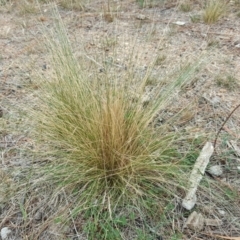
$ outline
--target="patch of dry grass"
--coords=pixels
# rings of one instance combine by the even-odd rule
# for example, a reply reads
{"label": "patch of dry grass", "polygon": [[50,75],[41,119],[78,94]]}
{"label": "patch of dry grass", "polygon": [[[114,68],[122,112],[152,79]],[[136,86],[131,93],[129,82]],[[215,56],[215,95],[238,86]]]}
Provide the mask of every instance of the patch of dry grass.
{"label": "patch of dry grass", "polygon": [[84,1],[74,0],[60,0],[58,1],[60,6],[66,9],[80,10],[84,10],[85,6],[84,5]]}
{"label": "patch of dry grass", "polygon": [[18,13],[21,15],[32,14],[36,14],[38,11],[39,10],[36,4],[37,3],[32,0],[24,0],[20,2],[16,2],[16,3],[18,7]]}
{"label": "patch of dry grass", "polygon": [[181,11],[186,12],[190,12],[192,9],[191,1],[187,0],[183,1],[181,4],[180,2],[179,8]]}
{"label": "patch of dry grass", "polygon": [[238,80],[233,76],[231,75],[227,75],[229,76],[217,76],[215,79],[216,82],[218,86],[224,87],[225,88],[231,91],[235,89],[235,88],[239,86]]}
{"label": "patch of dry grass", "polygon": [[207,1],[203,14],[203,19],[205,23],[210,24],[217,22],[219,19],[221,17],[226,13],[228,4],[229,1],[225,0],[221,1],[215,0],[210,0],[208,1]]}

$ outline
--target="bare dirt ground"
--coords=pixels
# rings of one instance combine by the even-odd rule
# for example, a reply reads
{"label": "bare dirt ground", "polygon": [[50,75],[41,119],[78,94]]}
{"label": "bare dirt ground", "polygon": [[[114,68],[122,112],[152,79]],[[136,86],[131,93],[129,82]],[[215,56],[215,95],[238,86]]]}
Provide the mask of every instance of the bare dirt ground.
{"label": "bare dirt ground", "polygon": [[[80,58],[86,53],[91,57],[97,58],[103,56],[122,71],[126,68],[126,55],[134,48],[139,54],[139,58],[136,63],[139,70],[144,72],[152,59],[157,57],[159,66],[163,76],[187,63],[193,63],[200,57],[204,58],[204,63],[194,77],[194,81],[176,94],[171,108],[167,110],[163,118],[167,118],[183,107],[188,106],[181,116],[181,123],[171,127],[177,132],[184,131],[196,138],[201,135],[206,140],[213,142],[223,122],[240,102],[240,20],[239,16],[240,8],[236,1],[230,1],[226,15],[215,23],[210,25],[204,23],[201,19],[195,22],[191,19],[201,16],[203,7],[201,1],[191,1],[191,11],[183,12],[180,7],[180,2],[172,1],[160,1],[155,4],[141,8],[138,2],[131,0],[114,1],[109,4],[99,0],[87,3],[82,11],[71,10],[59,7],[60,14],[65,24],[76,55]],[[37,217],[33,213],[37,203],[33,200],[28,202],[32,220],[27,222],[20,204],[21,200],[19,196],[12,197],[6,201],[8,195],[17,183],[21,169],[27,168],[29,161],[26,149],[34,150],[34,139],[29,138],[30,126],[21,127],[25,121],[21,109],[25,112],[28,104],[34,105],[36,82],[36,72],[46,74],[50,71],[48,63],[48,53],[41,43],[44,39],[41,32],[43,26],[51,27],[53,20],[49,4],[41,3],[41,13],[33,2],[24,7],[19,1],[3,4],[0,9],[0,142],[1,157],[0,170],[2,182],[0,186],[0,229],[7,227],[12,230],[12,239],[85,239],[73,234],[60,235],[54,227],[47,227],[45,218]],[[208,175],[216,184],[212,191],[220,191],[222,196],[229,196],[228,200],[221,199],[217,202],[212,201],[211,196],[200,195],[197,210],[207,218],[221,220],[221,224],[214,226],[207,226],[199,232],[183,227],[189,213],[183,211],[176,208],[176,217],[169,226],[171,236],[163,235],[163,239],[220,239],[219,235],[223,236],[240,237],[240,108],[238,108],[229,119],[223,128],[218,138],[214,155],[211,159],[210,165],[221,165],[223,173],[218,177]],[[193,145],[197,153],[203,145]],[[155,76],[153,80],[149,85],[158,80],[159,76]],[[38,234],[32,234],[33,229],[39,229]],[[103,71],[99,65],[99,74]]]}

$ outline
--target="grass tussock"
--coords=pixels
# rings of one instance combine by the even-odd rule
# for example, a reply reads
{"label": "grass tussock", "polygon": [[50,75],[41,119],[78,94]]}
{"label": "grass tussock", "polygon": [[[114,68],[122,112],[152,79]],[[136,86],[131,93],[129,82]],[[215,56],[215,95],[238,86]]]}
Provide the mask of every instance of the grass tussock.
{"label": "grass tussock", "polygon": [[[110,219],[114,215],[114,211],[120,207],[131,205],[139,209],[157,214],[152,206],[163,209],[158,206],[164,205],[167,197],[174,195],[173,188],[182,187],[181,182],[183,178],[182,172],[185,166],[181,164],[179,157],[174,147],[177,136],[164,125],[157,128],[153,124],[156,114],[167,106],[172,93],[189,79],[195,68],[189,67],[183,69],[181,75],[167,86],[157,85],[155,93],[147,104],[143,105],[144,90],[149,73],[141,80],[134,77],[131,72],[121,78],[107,70],[101,74],[92,68],[88,71],[84,70],[84,62],[77,62],[62,23],[59,17],[54,32],[47,36],[47,46],[52,56],[51,65],[54,74],[49,78],[41,79],[43,83],[39,90],[40,102],[37,110],[33,116],[37,123],[37,134],[43,144],[47,144],[52,160],[43,168],[39,171],[43,172],[44,180],[56,184],[56,192],[65,191],[69,197],[76,200],[74,207],[75,214],[87,209],[94,207],[108,212]],[[132,91],[133,87],[137,97],[133,97]]]}
{"label": "grass tussock", "polygon": [[191,2],[187,0],[188,1],[182,1],[184,2],[180,3],[179,8],[182,12],[190,12],[192,8]]}
{"label": "grass tussock", "polygon": [[32,2],[34,1],[25,0],[20,3],[17,2],[18,10],[19,14],[21,15],[36,14],[38,11],[38,7],[37,9],[36,3]]}
{"label": "grass tussock", "polygon": [[74,0],[59,0],[59,5],[64,8],[67,9],[73,10],[72,9],[81,11],[84,10],[85,6],[85,2],[84,1]]}
{"label": "grass tussock", "polygon": [[229,90],[230,91],[234,90],[235,89],[239,86],[238,80],[232,75],[229,75],[224,77],[220,76],[217,76],[215,79],[216,82],[218,86],[223,87]]}
{"label": "grass tussock", "polygon": [[229,1],[225,0],[221,1],[214,0],[210,0],[208,1],[207,1],[203,14],[203,19],[205,23],[210,24],[217,22],[219,19],[221,17],[226,13],[228,4]]}

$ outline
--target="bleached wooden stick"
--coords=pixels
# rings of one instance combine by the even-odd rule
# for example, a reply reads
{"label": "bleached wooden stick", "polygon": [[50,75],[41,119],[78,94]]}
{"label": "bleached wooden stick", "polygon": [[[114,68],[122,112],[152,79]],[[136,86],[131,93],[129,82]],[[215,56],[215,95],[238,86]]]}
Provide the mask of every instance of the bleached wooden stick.
{"label": "bleached wooden stick", "polygon": [[207,166],[209,162],[209,160],[214,151],[214,148],[212,144],[213,143],[207,142],[204,146],[198,158],[197,159],[193,169],[190,176],[189,183],[190,186],[185,198],[183,199],[182,204],[182,205],[185,209],[190,210],[193,208],[197,201],[196,194],[197,189],[200,182]]}

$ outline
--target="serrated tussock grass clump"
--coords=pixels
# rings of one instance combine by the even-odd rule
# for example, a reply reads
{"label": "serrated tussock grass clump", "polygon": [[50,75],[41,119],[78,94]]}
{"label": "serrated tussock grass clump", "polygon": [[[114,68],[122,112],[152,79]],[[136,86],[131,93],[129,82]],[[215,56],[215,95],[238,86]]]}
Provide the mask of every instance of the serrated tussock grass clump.
{"label": "serrated tussock grass clump", "polygon": [[[75,58],[61,20],[57,20],[55,32],[47,36],[47,47],[52,56],[51,67],[53,71],[53,76],[43,79],[39,94],[40,101],[38,109],[34,116],[37,122],[37,133],[42,143],[47,143],[50,153],[54,156],[54,160],[50,161],[43,170],[47,180],[56,184],[56,191],[65,190],[69,195],[77,199],[76,212],[94,205],[106,207],[110,213],[120,206],[131,204],[144,209],[151,198],[156,200],[156,206],[169,194],[174,194],[173,188],[180,185],[183,167],[179,163],[174,146],[177,136],[169,131],[165,125],[155,128],[153,123],[156,115],[159,111],[164,109],[169,101],[169,96],[186,82],[194,71],[193,67],[185,68],[180,76],[173,81],[166,87],[156,86],[155,94],[149,103],[143,106],[142,101],[144,90],[148,76],[139,81],[130,73],[120,78],[110,72],[106,66],[104,73],[100,74],[98,70],[93,68],[89,71],[84,70],[84,62],[78,62]],[[133,87],[137,97],[135,99],[130,92]],[[162,192],[162,196],[156,193]]]}
{"label": "serrated tussock grass clump", "polygon": [[210,24],[214,23],[218,21],[220,17],[222,17],[225,13],[227,9],[227,5],[229,1],[225,0],[220,1],[216,0],[210,0],[208,1],[207,1],[203,14],[203,19],[205,23]]}

